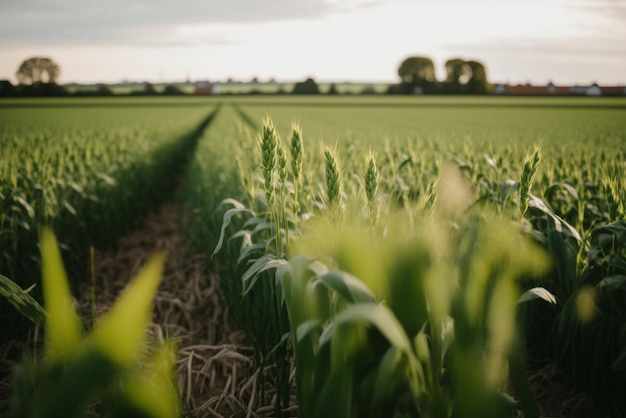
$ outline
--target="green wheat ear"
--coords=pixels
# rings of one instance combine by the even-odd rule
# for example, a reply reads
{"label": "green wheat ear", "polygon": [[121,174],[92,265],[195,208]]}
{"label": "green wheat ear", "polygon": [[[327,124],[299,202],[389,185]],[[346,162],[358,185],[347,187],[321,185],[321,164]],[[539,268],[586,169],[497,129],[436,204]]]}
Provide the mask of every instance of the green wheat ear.
{"label": "green wheat ear", "polygon": [[539,163],[541,160],[541,156],[540,147],[536,146],[532,154],[526,157],[524,163],[520,181],[519,196],[520,212],[522,216],[527,212],[530,194],[537,171]]}
{"label": "green wheat ear", "polygon": [[270,208],[273,208],[275,203],[275,189],[273,179],[273,175],[276,164],[277,146],[278,138],[274,124],[268,116],[263,120],[262,132],[260,136],[260,142],[264,188],[268,204]]}
{"label": "green wheat ear", "polygon": [[611,178],[605,177],[604,182],[604,188],[609,214],[609,218],[611,222],[616,221],[623,213],[623,203],[621,201],[617,179],[613,177]]}
{"label": "green wheat ear", "polygon": [[365,177],[366,204],[370,220],[373,225],[377,224],[379,216],[379,210],[375,203],[376,194],[378,189],[379,181],[379,174],[375,159],[373,155],[370,155],[368,164],[368,168]]}
{"label": "green wheat ear", "polygon": [[342,183],[336,152],[336,150],[324,145],[325,169],[326,191],[326,200],[328,207],[332,210],[336,210],[341,206],[342,192]]}
{"label": "green wheat ear", "polygon": [[278,179],[280,184],[283,186],[287,178],[287,165],[288,165],[286,156],[282,142],[279,142],[277,146],[277,157],[278,165],[277,163]]}
{"label": "green wheat ear", "polygon": [[297,123],[292,123],[291,150],[291,167],[293,176],[296,182],[300,179],[302,171],[303,149],[303,142],[302,131],[300,127]]}

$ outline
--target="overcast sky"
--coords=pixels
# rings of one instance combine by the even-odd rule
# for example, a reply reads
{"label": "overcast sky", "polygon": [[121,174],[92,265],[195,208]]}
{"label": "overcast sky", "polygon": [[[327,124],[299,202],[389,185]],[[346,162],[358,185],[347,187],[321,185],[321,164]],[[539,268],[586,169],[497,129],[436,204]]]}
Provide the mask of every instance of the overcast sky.
{"label": "overcast sky", "polygon": [[397,82],[397,67],[405,57],[415,55],[433,58],[439,78],[444,78],[444,61],[454,57],[479,60],[486,65],[490,81],[571,84],[601,83],[626,85],[626,0],[237,0],[0,0],[0,78],[15,81],[15,72],[23,60],[33,56],[48,56],[61,67],[60,82],[178,81],[206,79],[219,82],[230,77],[247,82],[254,77],[262,81],[271,79],[291,81],[312,77],[319,81],[348,81]]}

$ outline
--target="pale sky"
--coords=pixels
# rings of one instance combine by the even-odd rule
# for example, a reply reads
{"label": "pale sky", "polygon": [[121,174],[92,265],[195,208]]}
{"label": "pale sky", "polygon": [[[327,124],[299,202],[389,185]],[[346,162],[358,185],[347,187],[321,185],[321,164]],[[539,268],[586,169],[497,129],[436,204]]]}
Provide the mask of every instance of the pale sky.
{"label": "pale sky", "polygon": [[223,81],[230,77],[241,81],[258,80],[299,81],[312,76],[316,81],[398,82],[397,69],[404,58],[415,55],[431,57],[441,80],[445,77],[444,62],[450,58],[459,57],[484,62],[490,82],[578,84],[626,85],[626,0],[209,0],[0,0],[0,78],[15,81],[15,72],[23,60],[33,56],[51,57],[61,68],[60,82],[119,82],[123,80],[161,82],[199,80]]}

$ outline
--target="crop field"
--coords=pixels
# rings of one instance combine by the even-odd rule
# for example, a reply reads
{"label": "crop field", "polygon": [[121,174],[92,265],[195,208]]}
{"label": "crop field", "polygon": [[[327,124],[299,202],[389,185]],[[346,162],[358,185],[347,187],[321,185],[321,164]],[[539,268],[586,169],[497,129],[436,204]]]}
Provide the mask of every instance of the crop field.
{"label": "crop field", "polygon": [[[180,210],[180,228],[206,260],[205,269],[219,275],[220,296],[254,352],[257,394],[244,402],[239,416],[434,417],[538,417],[542,411],[524,366],[526,358],[549,358],[571,375],[575,386],[596,399],[599,416],[626,416],[626,372],[626,100],[592,98],[404,97],[257,97],[68,99],[0,101],[0,306],[3,344],[25,338],[23,331],[32,322],[44,328],[44,342],[35,380],[15,380],[8,416],[43,416],[56,408],[76,414],[97,397],[104,412],[150,416],[226,416],[217,412],[221,399],[205,410],[178,392],[190,382],[175,379],[176,344],[146,339],[150,301],[158,285],[164,255],[157,255],[134,280],[112,309],[84,336],[71,303],[78,285],[89,280],[89,250],[112,247],[118,238],[166,199],[175,199]],[[262,393],[267,382],[274,388],[271,396]],[[44,393],[28,403],[26,393]],[[139,389],[144,381],[153,381],[152,389]]]}

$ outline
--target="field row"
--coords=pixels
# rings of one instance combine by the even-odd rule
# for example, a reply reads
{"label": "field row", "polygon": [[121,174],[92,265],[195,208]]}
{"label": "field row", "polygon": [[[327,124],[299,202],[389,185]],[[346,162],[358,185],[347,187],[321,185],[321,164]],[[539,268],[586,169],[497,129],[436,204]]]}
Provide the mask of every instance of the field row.
{"label": "field row", "polygon": [[[504,416],[513,412],[498,400],[505,379],[512,379],[522,394],[526,389],[519,366],[524,349],[559,358],[563,367],[573,371],[580,383],[592,382],[613,413],[625,410],[617,393],[624,382],[625,340],[618,338],[626,323],[618,298],[626,282],[625,257],[624,123],[622,110],[503,109],[459,109],[284,106],[279,102],[267,107],[238,104],[233,111],[225,107],[202,140],[190,169],[195,189],[187,198],[196,216],[194,231],[201,231],[203,246],[218,259],[225,288],[258,350],[283,368],[284,333],[292,333],[301,416],[318,416],[334,410],[345,416],[411,414]],[[198,187],[202,180],[220,175],[220,188]],[[210,164],[218,155],[225,160],[218,169]],[[526,398],[525,413],[533,415],[532,402]],[[394,388],[390,393],[378,394],[380,387]],[[411,376],[401,383],[396,376]],[[221,212],[213,209],[222,200]]]}
{"label": "field row", "polygon": [[[317,98],[153,100],[133,99],[121,104],[108,100],[16,102],[0,108],[2,257],[0,272],[26,287],[38,276],[38,227],[47,223],[57,231],[71,278],[83,278],[88,247],[107,245],[174,187],[175,169],[184,166],[185,181],[178,195],[188,215],[185,226],[196,244],[220,269],[222,290],[234,316],[255,348],[259,366],[273,365],[279,394],[275,415],[287,415],[294,366],[300,416],[514,416],[520,408],[528,418],[539,414],[521,364],[525,352],[554,357],[602,400],[608,414],[625,414],[626,406],[619,393],[626,381],[626,314],[621,303],[626,287],[626,163],[624,101],[609,100],[466,98],[385,98],[343,98],[330,102]],[[501,390],[510,381],[521,398],[515,404]]]}
{"label": "field row", "polygon": [[[86,277],[90,247],[106,248],[114,244],[119,236],[157,204],[176,186],[175,172],[193,149],[211,108],[178,108],[164,109],[159,112],[137,109],[130,113],[122,109],[89,109],[75,108],[70,111],[59,109],[41,111],[7,110],[0,111],[0,145],[3,149],[0,164],[0,273],[12,279],[25,289],[39,282],[41,267],[39,260],[38,230],[41,226],[48,225],[58,232],[64,259],[74,286]],[[22,328],[19,321],[6,321],[16,326],[3,327],[3,341]],[[2,315],[11,318],[13,310],[1,299]],[[41,297],[41,288],[36,286],[33,294]]]}

